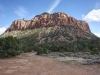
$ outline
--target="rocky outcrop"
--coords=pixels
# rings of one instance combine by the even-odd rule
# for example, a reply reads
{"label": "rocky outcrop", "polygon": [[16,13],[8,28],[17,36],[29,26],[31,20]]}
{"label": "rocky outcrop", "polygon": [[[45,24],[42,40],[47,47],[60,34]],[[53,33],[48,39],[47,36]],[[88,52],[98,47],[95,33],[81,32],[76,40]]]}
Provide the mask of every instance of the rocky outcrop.
{"label": "rocky outcrop", "polygon": [[78,20],[72,17],[67,15],[67,14],[61,12],[50,14],[46,12],[42,13],[41,15],[37,15],[32,19],[27,21],[27,20],[22,19],[13,21],[11,25],[6,31],[7,33],[7,31],[22,30],[32,29],[36,28],[45,27],[60,26],[75,26],[85,31],[90,32],[91,32],[89,28],[89,27],[88,23],[87,23],[83,21]]}

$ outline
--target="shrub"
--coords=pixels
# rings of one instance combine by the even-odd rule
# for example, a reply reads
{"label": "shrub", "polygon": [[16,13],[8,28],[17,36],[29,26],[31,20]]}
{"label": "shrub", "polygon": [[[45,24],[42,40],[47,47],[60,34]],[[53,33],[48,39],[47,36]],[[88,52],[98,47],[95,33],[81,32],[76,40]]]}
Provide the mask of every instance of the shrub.
{"label": "shrub", "polygon": [[86,46],[84,50],[86,52],[91,52],[91,50]]}
{"label": "shrub", "polygon": [[48,53],[48,49],[44,48],[43,49],[43,53],[46,54]]}
{"label": "shrub", "polygon": [[99,54],[98,48],[93,48],[91,54]]}
{"label": "shrub", "polygon": [[0,38],[0,56],[1,58],[12,57],[20,54],[21,53],[20,49],[21,49],[20,45],[20,41],[15,37],[9,36],[8,37],[2,38]]}
{"label": "shrub", "polygon": [[28,53],[28,48],[25,46],[22,47],[22,52],[26,53],[27,51]]}
{"label": "shrub", "polygon": [[37,55],[42,54],[43,54],[43,48],[41,47],[39,47],[37,51]]}
{"label": "shrub", "polygon": [[58,51],[62,53],[66,51],[64,49],[60,49],[60,50]]}

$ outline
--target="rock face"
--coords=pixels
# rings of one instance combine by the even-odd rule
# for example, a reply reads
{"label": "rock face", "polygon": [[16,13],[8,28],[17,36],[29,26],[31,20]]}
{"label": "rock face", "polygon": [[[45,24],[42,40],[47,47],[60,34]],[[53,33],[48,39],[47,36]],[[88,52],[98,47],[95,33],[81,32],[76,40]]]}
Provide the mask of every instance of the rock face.
{"label": "rock face", "polygon": [[85,21],[76,20],[76,19],[72,17],[67,15],[67,14],[59,12],[60,13],[56,13],[50,14],[45,12],[40,15],[37,15],[32,19],[28,21],[24,20],[25,19],[17,20],[13,21],[11,25],[6,31],[7,33],[7,31],[11,32],[9,31],[20,30],[24,30],[38,28],[42,27],[46,27],[61,26],[75,26],[85,31],[90,32],[91,32],[89,28],[88,23],[84,22]]}

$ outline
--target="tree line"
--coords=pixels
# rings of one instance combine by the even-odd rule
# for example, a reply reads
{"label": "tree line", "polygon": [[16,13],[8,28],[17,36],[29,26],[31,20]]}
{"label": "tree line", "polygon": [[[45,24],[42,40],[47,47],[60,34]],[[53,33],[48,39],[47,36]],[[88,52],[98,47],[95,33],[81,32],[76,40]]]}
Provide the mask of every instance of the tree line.
{"label": "tree line", "polygon": [[42,43],[42,44],[29,43],[25,42],[28,44],[24,44],[23,42],[23,46],[21,42],[20,44],[20,40],[15,37],[9,36],[8,37],[2,38],[0,38],[0,58],[4,58],[11,57],[21,54],[23,52],[29,52],[33,51],[33,50],[37,52],[38,56],[40,54],[46,54],[50,52],[75,52],[73,53],[78,52],[90,52],[92,54],[100,54],[100,38],[88,39],[82,38],[78,38],[78,40],[73,42],[69,42],[61,41],[63,42],[59,41],[51,42]]}

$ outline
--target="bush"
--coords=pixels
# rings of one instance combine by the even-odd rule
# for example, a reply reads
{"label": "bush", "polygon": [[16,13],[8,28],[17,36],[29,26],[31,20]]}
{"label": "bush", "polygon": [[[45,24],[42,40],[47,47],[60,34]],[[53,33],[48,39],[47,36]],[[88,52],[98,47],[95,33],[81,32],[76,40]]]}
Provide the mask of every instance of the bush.
{"label": "bush", "polygon": [[43,48],[41,47],[39,47],[37,51],[37,55],[42,54],[43,54]]}
{"label": "bush", "polygon": [[90,52],[91,54],[91,50],[86,46],[84,50],[86,52]]}
{"label": "bush", "polygon": [[42,47],[38,47],[37,51],[37,55],[42,54],[46,54],[50,51],[47,49]]}
{"label": "bush", "polygon": [[60,49],[60,50],[58,51],[62,53],[66,51],[64,49]]}
{"label": "bush", "polygon": [[28,53],[28,48],[25,46],[22,47],[22,52],[26,53],[27,51]]}
{"label": "bush", "polygon": [[21,53],[20,49],[21,49],[19,40],[15,37],[9,36],[8,37],[2,38],[0,38],[0,56],[1,58],[12,57],[20,54]]}
{"label": "bush", "polygon": [[50,51],[48,49],[44,48],[43,51],[44,54],[46,54]]}
{"label": "bush", "polygon": [[99,54],[98,48],[93,48],[91,54]]}

